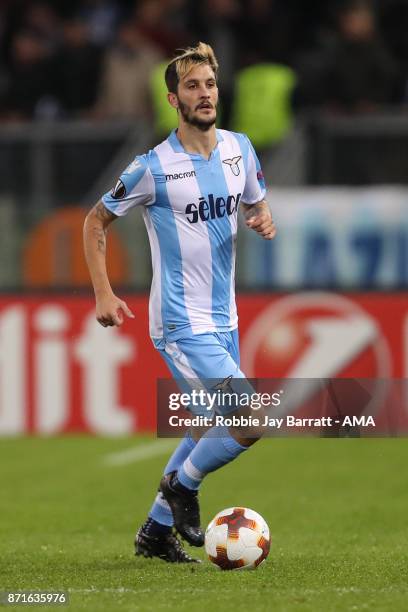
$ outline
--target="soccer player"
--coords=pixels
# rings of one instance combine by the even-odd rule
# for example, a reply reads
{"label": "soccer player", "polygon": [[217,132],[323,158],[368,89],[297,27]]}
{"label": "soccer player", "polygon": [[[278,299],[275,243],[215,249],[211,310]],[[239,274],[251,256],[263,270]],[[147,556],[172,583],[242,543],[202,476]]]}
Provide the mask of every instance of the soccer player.
{"label": "soccer player", "polygon": [[[226,381],[245,377],[240,369],[236,306],[234,289],[235,255],[238,209],[242,210],[247,226],[269,241],[275,236],[276,230],[265,198],[265,184],[258,159],[246,135],[215,128],[218,98],[217,79],[218,64],[211,46],[200,42],[196,47],[181,52],[168,65],[165,74],[169,103],[178,113],[178,126],[167,139],[146,154],[136,156],[120,177],[112,191],[104,196],[87,215],[84,226],[85,252],[96,297],[96,318],[102,326],[121,326],[125,316],[134,317],[127,304],[113,293],[107,275],[105,262],[106,234],[109,224],[135,206],[141,207],[151,246],[153,275],[149,306],[150,336],[175,378]],[[255,441],[239,428],[222,428],[217,435],[188,434],[182,440],[165,467],[159,490],[147,519],[135,537],[136,554],[163,559],[172,562],[194,562],[177,537],[177,532],[192,546],[203,546],[204,534],[201,528],[197,493],[204,476],[235,459]]]}

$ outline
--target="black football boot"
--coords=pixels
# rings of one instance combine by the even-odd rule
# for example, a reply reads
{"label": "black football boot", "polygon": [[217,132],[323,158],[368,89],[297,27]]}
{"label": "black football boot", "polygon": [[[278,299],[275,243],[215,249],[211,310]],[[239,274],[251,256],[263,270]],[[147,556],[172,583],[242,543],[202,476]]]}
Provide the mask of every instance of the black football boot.
{"label": "black football boot", "polygon": [[179,534],[190,544],[194,546],[200,547],[204,545],[204,532],[200,526],[200,513],[198,499],[198,495],[196,491],[191,491],[180,484],[172,485],[173,476],[177,473],[173,472],[162,477],[160,484],[160,490],[170,507],[173,515],[174,525]]}
{"label": "black football boot", "polygon": [[184,549],[176,535],[169,533],[159,537],[149,536],[140,528],[136,535],[135,542],[135,555],[150,558],[157,557],[167,562],[176,563],[201,563],[201,560],[192,558]]}

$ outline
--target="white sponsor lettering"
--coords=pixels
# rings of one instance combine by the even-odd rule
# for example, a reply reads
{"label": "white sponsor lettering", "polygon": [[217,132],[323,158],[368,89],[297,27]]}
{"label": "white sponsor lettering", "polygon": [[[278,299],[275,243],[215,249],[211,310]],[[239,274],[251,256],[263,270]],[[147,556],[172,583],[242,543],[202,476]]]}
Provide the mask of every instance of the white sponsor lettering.
{"label": "white sponsor lettering", "polygon": [[63,332],[68,328],[69,318],[65,309],[56,305],[45,305],[36,312],[34,318],[34,324],[37,331],[41,333],[40,338],[35,345],[34,352],[35,386],[34,393],[36,409],[35,414],[35,430],[42,434],[53,434],[59,432],[63,427],[68,417],[70,398],[68,345],[63,336]]}
{"label": "white sponsor lettering", "polygon": [[118,394],[120,387],[118,376],[118,368],[133,359],[133,343],[127,338],[119,334],[116,328],[103,329],[96,321],[93,312],[85,319],[82,337],[75,343],[75,354],[83,367],[83,412],[90,427],[96,433],[108,435],[120,435],[130,433],[134,428],[134,418],[128,408],[119,405]]}
{"label": "white sponsor lettering", "polygon": [[26,428],[26,355],[25,347],[26,331],[26,316],[22,306],[13,306],[3,311],[0,316],[0,432],[5,435],[13,435],[23,433]]}

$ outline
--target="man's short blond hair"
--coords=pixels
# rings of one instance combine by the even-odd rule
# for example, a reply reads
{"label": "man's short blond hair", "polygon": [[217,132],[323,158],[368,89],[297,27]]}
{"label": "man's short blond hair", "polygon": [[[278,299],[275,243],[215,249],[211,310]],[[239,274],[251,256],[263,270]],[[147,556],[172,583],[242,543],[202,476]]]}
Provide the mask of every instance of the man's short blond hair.
{"label": "man's short blond hair", "polygon": [[165,80],[169,92],[173,93],[177,93],[177,88],[179,83],[191,70],[194,67],[201,64],[208,64],[214,72],[215,77],[217,77],[218,69],[218,63],[213,50],[211,46],[200,41],[197,46],[179,50],[175,58],[171,60],[166,69],[165,74]]}

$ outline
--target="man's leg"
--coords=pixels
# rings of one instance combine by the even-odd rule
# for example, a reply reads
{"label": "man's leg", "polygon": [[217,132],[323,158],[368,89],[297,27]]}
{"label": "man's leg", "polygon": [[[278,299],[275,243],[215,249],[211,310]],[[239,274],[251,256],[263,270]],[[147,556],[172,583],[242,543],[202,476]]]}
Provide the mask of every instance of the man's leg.
{"label": "man's leg", "polygon": [[[196,497],[198,489],[205,475],[220,468],[235,459],[257,439],[248,437],[239,429],[231,431],[225,427],[214,427],[203,436],[179,468],[171,474],[163,477],[161,484],[161,491],[171,507],[177,530],[189,543],[198,546],[203,545],[204,535],[199,525],[199,511]],[[242,379],[242,383],[248,385],[248,389],[252,391],[237,363],[233,358],[234,351],[227,339],[231,340],[228,334],[204,334],[196,337],[181,340],[168,346],[168,352],[185,373],[190,372],[190,377],[202,380],[227,380],[230,376]]]}
{"label": "man's leg", "polygon": [[[174,523],[172,512],[167,502],[159,489],[152,506],[149,512],[147,521],[142,525],[145,532],[156,537],[170,533]],[[178,470],[193,449],[196,445],[196,441],[188,432],[181,441],[171,456],[166,465],[163,472],[163,476]],[[177,380],[182,392],[190,392],[190,386],[184,382],[183,375],[170,355],[165,350],[159,349],[161,354],[174,378]]]}
{"label": "man's leg", "polygon": [[[159,489],[148,516],[148,520],[143,524],[143,529],[147,535],[158,536],[165,534],[170,533],[174,524],[172,512],[167,502]],[[193,449],[196,445],[196,441],[192,438],[190,434],[186,434],[177,447],[170,458],[164,470],[163,475],[165,475],[178,470]]]}
{"label": "man's leg", "polygon": [[[174,523],[172,512],[168,503],[159,489],[146,521],[138,531],[135,540],[136,555],[141,555],[147,557],[158,557],[166,561],[182,563],[188,563],[197,561],[185,552],[181,544],[177,538],[172,532],[172,528]],[[177,470],[197,443],[187,434],[177,447],[168,462],[164,470],[164,475]]]}
{"label": "man's leg", "polygon": [[[148,556],[158,556],[166,561],[187,562],[197,561],[186,554],[181,545],[172,534],[174,522],[172,511],[168,503],[159,489],[145,522],[137,532],[135,542],[136,554]],[[163,475],[176,472],[196,445],[196,441],[188,432],[175,449],[164,469]],[[175,379],[179,381],[179,384],[183,384],[183,375],[177,369],[171,359],[161,350],[162,355]],[[182,391],[189,391],[188,387]],[[165,548],[166,554],[162,555]]]}

